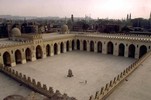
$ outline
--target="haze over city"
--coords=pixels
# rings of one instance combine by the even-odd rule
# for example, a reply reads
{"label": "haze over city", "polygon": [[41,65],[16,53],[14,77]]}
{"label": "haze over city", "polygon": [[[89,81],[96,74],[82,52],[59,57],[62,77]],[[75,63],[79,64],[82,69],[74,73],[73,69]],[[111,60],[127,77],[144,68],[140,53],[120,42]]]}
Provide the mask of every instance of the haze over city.
{"label": "haze over city", "polygon": [[126,15],[131,13],[132,14],[132,18],[140,17],[147,18],[148,20],[151,10],[151,5],[150,7],[151,1],[151,0],[12,0],[0,0],[0,9],[1,15],[8,15],[27,16],[34,16],[43,17],[47,16],[70,17],[72,13],[75,17],[85,17],[85,15],[89,16],[93,18],[104,18],[119,19],[126,18]]}

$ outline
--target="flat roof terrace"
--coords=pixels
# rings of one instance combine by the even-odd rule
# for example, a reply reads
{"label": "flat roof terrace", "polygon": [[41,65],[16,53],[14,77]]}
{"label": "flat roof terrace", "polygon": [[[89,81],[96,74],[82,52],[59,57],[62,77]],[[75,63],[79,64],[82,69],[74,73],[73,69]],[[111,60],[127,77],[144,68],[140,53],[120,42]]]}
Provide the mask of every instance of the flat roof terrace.
{"label": "flat roof terrace", "polygon": [[129,40],[140,41],[151,42],[151,40],[150,36],[146,35],[135,35],[131,34],[133,35],[125,34],[109,34],[101,33],[103,34],[99,33],[95,32],[96,33],[82,32],[71,32],[71,34],[61,34],[57,33],[43,34],[42,35],[43,40],[50,40],[63,38],[75,36],[84,37],[89,37],[93,38],[91,37],[104,38],[118,39],[123,40]]}
{"label": "flat roof terrace", "polygon": [[[96,33],[98,32],[91,34],[93,33],[83,32],[71,32],[71,34],[65,34],[53,33],[41,34],[43,40],[50,40],[64,38],[77,36],[84,37],[82,36],[91,37],[106,38],[119,39],[132,40],[143,41],[150,42],[151,40],[151,38],[149,36],[143,35],[134,35],[118,34],[106,34]],[[5,46],[3,45],[7,46],[16,45],[19,43],[24,43],[20,41],[16,41],[10,40],[7,38],[3,38],[5,39],[0,39],[0,47]],[[31,36],[35,34],[28,34],[29,36],[32,35]]]}
{"label": "flat roof terrace", "polygon": [[151,75],[151,56],[150,56],[133,72],[127,79],[127,81],[125,81],[118,86],[115,90],[106,100],[151,100],[151,94],[150,96],[151,90],[151,77],[150,79]]}
{"label": "flat roof terrace", "polygon": [[6,75],[5,75],[2,73],[0,73],[0,100],[2,100],[6,97],[10,95],[20,95],[25,97],[29,95],[32,91],[33,90],[31,90],[23,85],[22,85]]}
{"label": "flat roof terrace", "polygon": [[7,38],[2,38],[4,39],[0,39],[0,47],[4,45],[11,46],[9,45],[14,45],[19,43],[19,41],[14,41],[10,40]]}
{"label": "flat roof terrace", "polygon": [[[47,84],[48,88],[50,86],[54,88],[54,90],[58,89],[61,93],[66,93],[70,96],[75,97],[79,100],[88,100],[90,96],[90,95],[94,95],[96,91],[100,90],[102,86],[103,86],[131,64],[135,61],[135,59],[116,56],[110,55],[105,55],[97,53],[80,51],[74,51],[70,52],[64,53],[51,57],[48,57],[44,59],[40,59],[33,62],[31,62],[24,64],[17,65],[16,67],[12,67],[12,68],[37,80],[37,81],[41,81],[42,83]],[[73,72],[74,77],[70,78],[67,77],[68,68],[69,70],[70,68]],[[86,79],[87,83],[84,83]]]}

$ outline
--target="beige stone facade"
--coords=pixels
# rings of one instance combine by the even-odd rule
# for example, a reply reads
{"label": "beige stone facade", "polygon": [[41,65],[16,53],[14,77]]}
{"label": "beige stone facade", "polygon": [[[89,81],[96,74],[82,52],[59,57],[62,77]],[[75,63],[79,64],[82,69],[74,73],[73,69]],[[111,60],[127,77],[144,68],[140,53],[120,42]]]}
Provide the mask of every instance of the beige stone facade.
{"label": "beige stone facade", "polygon": [[28,35],[22,34],[21,36],[11,37],[8,39],[1,39],[0,48],[0,63],[4,65],[5,66],[16,66],[16,64],[22,64],[26,63],[30,61],[34,61],[38,59],[46,58],[46,57],[55,55],[69,51],[76,50],[81,50],[99,53],[107,54],[111,54],[117,56],[122,56],[126,57],[139,58],[151,49],[151,40],[149,36],[128,35],[116,34],[112,35],[104,34],[100,34],[94,33],[96,34],[86,33],[79,34],[73,33],[72,32],[69,34],[32,34]]}

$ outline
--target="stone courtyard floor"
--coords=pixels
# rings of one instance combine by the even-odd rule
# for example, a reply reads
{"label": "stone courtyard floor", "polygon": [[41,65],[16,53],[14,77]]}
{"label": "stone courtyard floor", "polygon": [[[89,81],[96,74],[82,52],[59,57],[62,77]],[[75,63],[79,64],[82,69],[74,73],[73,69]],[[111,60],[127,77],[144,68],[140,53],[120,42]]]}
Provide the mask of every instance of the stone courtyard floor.
{"label": "stone courtyard floor", "polygon": [[[33,62],[29,62],[25,64],[20,64],[12,68],[19,71],[26,75],[36,79],[38,81],[40,81],[48,86],[50,86],[54,88],[54,90],[58,89],[61,93],[66,93],[70,96],[75,97],[79,100],[89,100],[89,95],[94,95],[96,91],[100,90],[102,86],[103,86],[116,76],[127,67],[135,61],[135,59],[128,58],[116,56],[109,55],[105,55],[98,53],[89,52],[83,51],[74,51],[70,52],[64,53],[51,57],[48,57],[44,59],[40,59]],[[74,77],[70,78],[65,77],[67,76],[68,69],[72,69]],[[84,83],[85,80],[87,80],[87,84]]]}

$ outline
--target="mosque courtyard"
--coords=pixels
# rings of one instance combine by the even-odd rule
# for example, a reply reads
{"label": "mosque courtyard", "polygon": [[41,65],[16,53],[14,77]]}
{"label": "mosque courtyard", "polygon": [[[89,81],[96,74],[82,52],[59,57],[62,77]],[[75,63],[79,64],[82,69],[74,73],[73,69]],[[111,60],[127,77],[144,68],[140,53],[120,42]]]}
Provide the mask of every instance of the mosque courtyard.
{"label": "mosque courtyard", "polygon": [[[52,57],[48,57],[44,59],[40,59],[33,62],[29,62],[25,64],[20,64],[12,68],[37,80],[45,84],[49,87],[49,86],[53,87],[54,91],[58,90],[62,93],[66,93],[70,96],[75,97],[79,100],[89,100],[89,95],[94,95],[96,91],[100,90],[102,86],[103,86],[116,76],[121,72],[127,67],[135,61],[135,59],[122,57],[118,56],[109,55],[105,55],[100,53],[89,52],[83,51],[71,51],[73,52],[68,52],[57,55],[55,55]],[[74,77],[69,78],[68,76],[67,78],[68,70],[69,69],[71,69],[73,73]]]}

